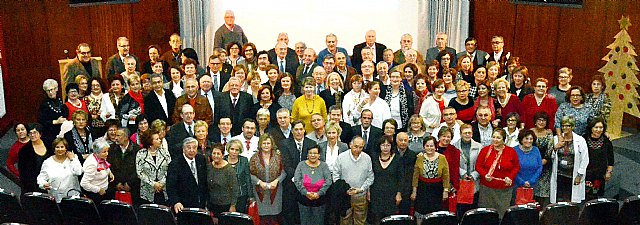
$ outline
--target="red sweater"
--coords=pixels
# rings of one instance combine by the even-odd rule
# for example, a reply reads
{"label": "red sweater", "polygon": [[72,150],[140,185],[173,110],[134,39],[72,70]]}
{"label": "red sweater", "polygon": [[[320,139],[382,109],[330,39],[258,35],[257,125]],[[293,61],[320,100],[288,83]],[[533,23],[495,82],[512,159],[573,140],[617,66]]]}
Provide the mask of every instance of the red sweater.
{"label": "red sweater", "polygon": [[[500,109],[501,111],[500,115],[501,115],[500,119],[501,119],[499,127],[506,127],[507,115],[512,112],[517,112],[519,116],[523,115],[523,111],[521,106],[521,102],[517,96],[513,94],[509,94],[511,95],[506,105]],[[520,127],[519,123],[517,126]]]}
{"label": "red sweater", "polygon": [[552,130],[554,125],[555,119],[555,115],[558,107],[556,101],[554,97],[550,95],[546,95],[538,107],[534,94],[530,94],[525,96],[522,103],[523,114],[521,115],[521,119],[525,125],[525,129],[535,128],[535,123],[534,118],[535,114],[542,111],[547,113],[549,119],[547,128]]}
{"label": "red sweater", "polygon": [[19,172],[15,165],[18,161],[18,157],[19,153],[23,146],[30,142],[22,143],[21,143],[18,139],[10,148],[6,162],[6,165],[10,172],[12,173],[17,177],[19,177]]}
{"label": "red sweater", "polygon": [[69,102],[66,102],[65,104],[67,107],[69,112],[67,120],[72,120],[73,113],[78,110],[82,110],[86,112],[90,115],[88,111],[87,105],[86,104],[84,100],[80,100],[81,104],[81,107],[79,108],[75,107],[74,105]]}
{"label": "red sweater", "polygon": [[[483,148],[479,153],[476,164],[476,170],[480,175],[480,183],[485,186],[495,189],[501,189],[512,188],[514,185],[506,186],[504,181],[493,179],[492,181],[488,181],[484,178],[488,173],[497,155],[497,151],[491,147],[494,145],[490,145]],[[504,149],[498,163],[495,168],[491,177],[503,179],[509,177],[515,184],[515,178],[520,169],[520,165],[516,151],[511,147],[505,145]]]}
{"label": "red sweater", "polygon": [[[441,152],[445,157],[447,161],[449,169],[450,181],[453,187],[457,190],[459,189],[460,177],[460,150],[459,150],[454,146],[450,144],[446,148],[443,153]],[[438,147],[441,148],[443,147]]]}

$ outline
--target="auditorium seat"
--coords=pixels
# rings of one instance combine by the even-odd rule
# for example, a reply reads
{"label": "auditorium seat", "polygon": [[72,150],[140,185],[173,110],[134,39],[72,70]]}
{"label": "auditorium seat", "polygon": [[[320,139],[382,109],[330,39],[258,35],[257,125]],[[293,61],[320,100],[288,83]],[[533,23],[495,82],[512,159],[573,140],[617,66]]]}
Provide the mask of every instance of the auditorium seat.
{"label": "auditorium seat", "polygon": [[619,214],[619,224],[631,225],[635,225],[640,224],[640,195],[635,195],[637,196],[631,196],[624,200],[622,207]]}
{"label": "auditorium seat", "polygon": [[99,207],[99,211],[102,216],[102,220],[103,224],[116,225],[137,225],[137,218],[134,210],[132,206],[128,203],[116,200],[105,200],[101,202]]}
{"label": "auditorium seat", "polygon": [[213,225],[213,219],[210,212],[208,210],[197,208],[184,208],[181,212],[176,215],[177,219],[177,224],[180,225],[191,225],[195,224],[202,225]]}
{"label": "auditorium seat", "polygon": [[535,206],[527,205],[518,205],[516,206],[512,206],[508,208],[500,224],[503,225],[535,225],[539,224],[540,217],[538,211]]}
{"label": "auditorium seat", "polygon": [[254,224],[252,218],[248,215],[243,213],[235,212],[224,212],[217,216],[219,225],[252,225]]}
{"label": "auditorium seat", "polygon": [[37,192],[28,192],[23,195],[21,200],[24,209],[26,213],[29,218],[30,222],[29,224],[45,224],[49,225],[54,224],[62,224],[62,216],[54,197],[48,194]]}
{"label": "auditorium seat", "polygon": [[176,222],[170,207],[162,205],[154,204],[144,204],[139,207],[138,212],[139,225],[175,225]]}
{"label": "auditorium seat", "polygon": [[439,211],[437,212],[430,213],[426,215],[425,214],[425,219],[423,220],[423,224],[444,225],[456,225],[459,223],[455,214],[448,211]]}
{"label": "auditorium seat", "polygon": [[13,193],[8,192],[0,188],[0,223],[27,223],[26,217],[27,218],[24,212],[16,195]]}
{"label": "auditorium seat", "polygon": [[579,219],[579,224],[590,225],[610,225],[617,224],[617,218],[619,207],[620,207],[618,203],[615,199],[600,198],[598,199],[594,199],[586,202],[580,214]]}
{"label": "auditorium seat", "polygon": [[557,202],[559,203],[548,204],[544,209],[542,213],[541,222],[542,225],[562,225],[564,224],[569,225],[573,225],[578,224],[579,207],[576,203],[564,202]]}
{"label": "auditorium seat", "polygon": [[417,223],[416,222],[413,216],[405,215],[392,215],[381,219],[380,224],[381,225],[414,225]]}
{"label": "auditorium seat", "polygon": [[471,210],[466,211],[461,220],[460,225],[499,225],[499,215],[497,211],[492,208],[479,208]]}
{"label": "auditorium seat", "polygon": [[64,197],[59,204],[59,207],[62,213],[64,224],[73,225],[94,224],[98,221],[100,221],[100,216],[94,203],[91,199],[83,197]]}

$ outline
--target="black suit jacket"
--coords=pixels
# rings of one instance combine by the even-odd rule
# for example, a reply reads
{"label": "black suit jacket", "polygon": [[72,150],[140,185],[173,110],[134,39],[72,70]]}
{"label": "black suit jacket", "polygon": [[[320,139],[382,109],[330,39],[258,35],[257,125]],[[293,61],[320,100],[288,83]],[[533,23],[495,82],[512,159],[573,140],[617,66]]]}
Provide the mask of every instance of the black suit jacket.
{"label": "black suit jacket", "polygon": [[500,68],[502,68],[501,75],[506,74],[507,74],[507,69],[508,69],[506,64],[511,55],[510,52],[507,51],[503,49],[502,55],[501,55],[500,59],[495,59],[493,51],[488,53],[488,58],[486,61],[486,62],[495,61],[499,62]]}
{"label": "black suit jacket", "polygon": [[204,208],[208,199],[207,180],[206,158],[198,153],[195,158],[198,181],[198,183],[191,172],[190,167],[182,154],[177,157],[173,158],[168,168],[166,183],[166,189],[168,196],[168,205],[173,206],[177,203],[181,203],[185,208],[189,207]]}
{"label": "black suit jacket", "polygon": [[[107,78],[109,79],[113,77],[114,75],[119,74],[125,71],[125,67],[124,64],[119,55],[119,53],[116,53],[108,58],[106,64]],[[136,71],[140,71],[140,65],[142,64],[138,57],[134,55],[130,54],[130,56],[133,56],[136,62]]]}
{"label": "black suit jacket", "polygon": [[[376,147],[375,146],[378,139],[382,136],[383,136],[383,132],[382,129],[372,126],[370,126],[368,136],[367,144],[363,150],[366,153],[371,156],[372,156],[375,151]],[[354,137],[358,136],[362,136],[362,125],[353,126],[352,130]]]}
{"label": "black suit jacket", "polygon": [[[278,149],[282,149],[283,148],[282,146],[283,140],[287,139],[282,131],[279,126],[271,126],[265,131],[269,134],[270,134],[273,139],[273,140],[278,148]],[[288,137],[292,137],[293,133],[292,135],[291,130],[288,135]]]}
{"label": "black suit jacket", "polygon": [[133,194],[134,201],[137,201],[136,197],[139,197],[140,185],[140,180],[138,177],[136,169],[136,155],[140,148],[138,145],[130,141],[124,154],[122,153],[122,149],[119,144],[112,144],[110,149],[110,153],[107,159],[111,164],[111,171],[114,175],[115,180],[109,184],[111,190],[115,190],[116,185],[119,183],[125,184],[125,183],[129,185]]}
{"label": "black suit jacket", "polygon": [[354,135],[352,128],[350,124],[343,121],[340,121],[339,124],[342,130],[342,132],[340,136],[340,141],[346,143],[350,143],[351,139],[355,136]]}
{"label": "black suit jacket", "polygon": [[144,107],[145,115],[149,123],[151,123],[157,119],[162,120],[166,122],[168,127],[173,124],[171,118],[174,108],[176,102],[176,98],[170,90],[164,89],[164,95],[166,100],[167,106],[167,113],[166,115],[161,105],[159,100],[154,91],[150,92],[144,99]]}
{"label": "black suit jacket", "polygon": [[[293,49],[289,48],[287,50],[287,54],[285,57],[286,63],[285,68],[285,72],[292,74],[292,75],[296,73],[296,70],[299,65],[299,63],[297,55]],[[270,64],[276,65],[279,69],[279,67],[277,59],[277,55],[274,48],[273,50],[273,48],[268,51],[268,56]],[[280,72],[283,73],[283,71]]]}
{"label": "black suit jacket", "polygon": [[[479,143],[482,143],[481,140],[479,129],[479,123],[476,121],[472,122],[471,124],[473,132],[473,136],[472,137],[473,140]],[[492,128],[495,129],[496,129],[492,124],[491,122],[489,125],[490,126],[494,127]]]}
{"label": "black suit jacket", "polygon": [[[319,96],[325,101],[325,105],[327,110],[332,106],[337,104],[338,106],[342,106],[342,99],[343,99],[346,92],[342,92],[341,94],[332,95],[331,92],[330,88],[327,88],[319,93]],[[340,95],[340,99],[336,99],[336,95]],[[335,101],[338,100],[339,100],[339,102]]]}
{"label": "black suit jacket", "polygon": [[298,150],[293,135],[292,135],[287,139],[283,140],[281,143],[281,155],[283,159],[284,167],[285,171],[287,174],[285,181],[284,180],[285,184],[290,183],[292,186],[291,178],[294,177],[295,171],[298,163],[307,159],[308,150],[312,147],[318,143],[306,137],[303,139],[302,154]]}
{"label": "black suit jacket", "polygon": [[182,143],[185,138],[190,137],[191,137],[187,131],[184,123],[182,122],[178,122],[172,126],[166,136],[166,138],[170,155],[173,158],[179,157],[182,153]]}
{"label": "black suit jacket", "polygon": [[[352,54],[351,61],[353,66],[356,70],[360,71],[360,67],[362,63],[363,62],[361,53],[362,49],[366,46],[366,42],[363,42],[354,46]],[[376,56],[376,61],[375,63],[382,61],[383,61],[383,53],[386,48],[388,48],[383,44],[375,42],[375,48],[376,52],[374,53]]]}
{"label": "black suit jacket", "polygon": [[244,92],[240,92],[238,98],[235,108],[233,105],[231,95],[229,92],[223,92],[220,99],[221,104],[219,109],[216,109],[216,111],[220,111],[220,118],[226,117],[231,118],[233,126],[231,132],[233,137],[241,133],[242,124],[244,119],[249,118],[255,118],[255,115],[251,115],[251,109],[253,105],[253,97],[249,94]]}
{"label": "black suit jacket", "polygon": [[411,185],[415,164],[417,157],[417,153],[407,148],[402,156],[401,157],[398,150],[396,150],[396,156],[400,157],[399,159],[402,165],[403,171],[403,184],[405,184],[401,186],[401,192],[404,200],[404,196],[408,196],[410,195],[412,190]]}
{"label": "black suit jacket", "polygon": [[[218,92],[222,92],[223,87],[226,85],[229,80],[231,76],[232,69],[227,71],[226,72],[222,70],[219,71],[220,81],[219,85],[218,83],[218,88],[216,91]],[[202,75],[207,75],[211,76],[211,72],[209,68],[207,68],[205,73]],[[213,80],[212,81],[212,86],[213,84]],[[213,79],[213,77],[211,78]]]}

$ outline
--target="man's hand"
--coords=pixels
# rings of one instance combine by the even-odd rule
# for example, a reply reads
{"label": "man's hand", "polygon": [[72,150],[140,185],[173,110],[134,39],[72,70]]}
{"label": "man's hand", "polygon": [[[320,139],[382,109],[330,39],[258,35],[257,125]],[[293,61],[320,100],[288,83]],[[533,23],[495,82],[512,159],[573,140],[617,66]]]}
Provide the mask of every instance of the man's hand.
{"label": "man's hand", "polygon": [[176,203],[174,206],[174,211],[176,214],[180,212],[184,209],[184,206],[180,203]]}

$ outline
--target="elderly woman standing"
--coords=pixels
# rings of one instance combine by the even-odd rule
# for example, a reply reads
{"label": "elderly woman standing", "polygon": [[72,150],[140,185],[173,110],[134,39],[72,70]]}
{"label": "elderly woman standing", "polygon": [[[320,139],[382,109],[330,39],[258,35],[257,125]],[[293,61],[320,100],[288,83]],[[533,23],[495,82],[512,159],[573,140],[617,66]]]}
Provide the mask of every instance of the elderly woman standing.
{"label": "elderly woman standing", "polygon": [[409,122],[409,126],[408,130],[409,142],[408,148],[414,152],[418,153],[423,151],[423,141],[425,137],[430,136],[431,135],[425,131],[427,127],[425,123],[423,118],[419,114],[415,114],[410,117]]}
{"label": "elderly woman standing", "polygon": [[309,225],[324,224],[326,196],[327,192],[332,183],[332,176],[328,164],[318,159],[320,158],[320,154],[318,145],[315,145],[308,150],[307,159],[298,164],[295,171],[294,182],[297,189],[301,195],[299,199],[299,206],[301,225]]}
{"label": "elderly woman standing", "polygon": [[565,99],[566,102],[560,105],[555,115],[555,124],[556,134],[562,133],[561,126],[559,122],[564,116],[569,116],[573,117],[575,122],[574,127],[572,131],[581,136],[582,136],[586,133],[588,122],[592,119],[590,118],[595,118],[595,112],[590,108],[585,106],[585,100],[586,96],[583,90],[580,86],[572,86],[567,92]]}
{"label": "elderly woman standing", "polygon": [[528,70],[527,67],[523,66],[519,66],[512,70],[512,81],[510,85],[509,93],[514,94],[522,101],[523,100],[525,96],[534,92],[534,90],[528,82],[527,82],[529,78],[528,74]]}
{"label": "elderly woman standing", "polygon": [[[493,83],[493,87],[496,93],[496,99],[499,104],[500,110],[496,109],[497,112],[496,117],[496,121],[499,121],[499,127],[505,127],[507,124],[507,117],[510,113],[514,112],[521,116],[523,110],[521,106],[521,102],[519,98],[514,94],[509,93],[510,84],[506,79],[500,78]],[[520,128],[520,122],[516,125]]]}
{"label": "elderly woman standing", "polygon": [[423,217],[429,213],[442,210],[442,201],[448,197],[450,186],[449,167],[446,159],[444,155],[440,154],[436,151],[437,142],[434,137],[429,136],[424,139],[424,153],[418,155],[415,166],[412,183],[413,190],[410,198],[415,201],[415,214],[419,221],[418,224],[421,224]]}
{"label": "elderly woman standing", "polygon": [[[531,129],[537,127],[535,118],[534,120],[535,115],[539,112],[544,112],[548,115],[554,116],[556,114],[557,108],[556,102],[552,95],[547,94],[548,80],[544,78],[537,78],[535,82],[534,93],[529,95],[525,96],[522,102],[522,108],[525,109],[521,115],[524,124],[526,129]],[[549,129],[553,128],[554,124],[554,117],[552,117],[550,121],[547,121]]]}
{"label": "elderly woman standing", "polygon": [[329,87],[318,94],[325,100],[326,107],[328,110],[331,106],[336,105],[341,106],[345,94],[343,90],[343,82],[341,76],[336,72],[332,72],[327,75],[325,87]]}
{"label": "elderly woman standing", "polygon": [[72,116],[74,127],[69,131],[64,134],[64,137],[69,144],[68,149],[78,156],[81,163],[83,163],[92,152],[90,148],[94,140],[94,139],[88,126],[87,127],[88,119],[88,114],[83,111],[79,110],[74,112]]}
{"label": "elderly woman standing", "polygon": [[41,135],[43,127],[39,124],[29,124],[27,128],[29,136],[30,142],[23,146],[18,155],[18,164],[21,186],[21,193],[40,191],[37,184],[37,177],[41,169],[43,162],[50,156],[52,151],[48,150],[46,145],[41,138]]}
{"label": "elderly woman standing", "polygon": [[429,79],[425,76],[421,74],[419,74],[415,79],[415,85],[413,97],[414,101],[414,112],[412,113],[418,114],[421,106],[425,98],[428,97],[429,92],[427,83],[428,84],[430,85]]}
{"label": "elderly woman standing", "polygon": [[285,179],[286,175],[279,151],[277,151],[275,143],[273,143],[273,138],[267,134],[263,134],[259,140],[259,149],[258,153],[253,155],[249,163],[251,176],[251,182],[254,188],[253,192],[256,197],[258,205],[258,209],[261,220],[266,224],[276,224],[281,221],[282,203],[282,188],[279,184]]}
{"label": "elderly woman standing", "polygon": [[554,203],[562,201],[580,203],[585,199],[585,176],[589,161],[589,154],[587,144],[584,138],[573,131],[576,126],[576,120],[570,116],[564,116],[561,120],[561,132],[554,136],[554,149],[552,153],[553,162],[550,189],[550,202]]}
{"label": "elderly woman standing", "polygon": [[311,77],[305,77],[302,82],[304,95],[297,98],[294,103],[292,108],[291,119],[293,121],[298,120],[302,120],[305,126],[306,132],[309,133],[313,131],[313,128],[310,123],[312,114],[319,113],[323,118],[327,118],[327,109],[324,100],[319,96],[315,94],[315,80]]}
{"label": "elderly woman standing", "polygon": [[124,96],[124,90],[123,86],[125,82],[122,76],[118,75],[115,75],[109,82],[110,86],[109,93],[109,99],[115,109],[119,109],[120,107],[120,103],[121,103]]}
{"label": "elderly woman standing", "polygon": [[514,183],[516,176],[520,170],[520,163],[516,151],[512,148],[505,145],[506,132],[502,129],[494,129],[492,136],[492,144],[483,148],[479,154],[476,163],[476,170],[480,176],[479,207],[493,208],[497,209],[501,218],[510,205]]}
{"label": "elderly woman standing", "polygon": [[532,145],[536,139],[535,133],[531,130],[525,130],[518,135],[519,146],[513,147],[518,155],[518,157],[520,164],[520,170],[516,177],[515,182],[514,188],[523,187],[530,188],[534,188],[536,185],[542,172],[542,160],[539,149],[535,146]]}
{"label": "elderly woman standing", "polygon": [[400,71],[392,71],[389,76],[390,81],[390,85],[384,87],[380,95],[383,100],[389,105],[391,116],[398,124],[397,129],[402,131],[406,131],[409,124],[409,118],[413,113],[415,111],[413,102],[414,100],[412,92],[406,90],[402,83],[402,79]]}
{"label": "elderly woman standing", "polygon": [[271,122],[270,116],[271,114],[268,109],[267,109],[262,108],[257,111],[256,115],[257,127],[256,132],[256,136],[260,136],[263,134],[267,133],[267,131],[271,126],[270,120]]}
{"label": "elderly woman standing", "polygon": [[235,170],[230,163],[223,159],[224,152],[222,144],[217,143],[212,146],[211,154],[210,152],[212,162],[207,167],[207,185],[209,193],[208,205],[208,209],[213,212],[216,216],[221,214],[223,212],[235,212],[237,199],[239,192],[238,179],[237,181]]}
{"label": "elderly woman standing", "polygon": [[326,162],[330,169],[335,163],[337,159],[339,154],[349,149],[348,145],[339,140],[340,136],[342,132],[342,128],[338,125],[340,124],[333,121],[328,121],[325,126],[325,132],[327,137],[327,141],[318,143],[319,147],[320,159],[321,161]]}
{"label": "elderly woman standing", "polygon": [[198,143],[197,150],[198,148],[198,153],[204,156],[207,160],[207,162],[211,162],[211,149],[213,145],[213,142],[207,139],[208,135],[208,129],[209,125],[204,121],[200,120],[198,120],[194,122],[194,135]]}
{"label": "elderly woman standing", "polygon": [[227,63],[234,67],[239,64],[245,65],[246,67],[246,62],[244,57],[240,54],[240,51],[242,47],[239,43],[235,42],[230,42],[226,47],[226,49],[229,54],[226,60],[226,64]]}
{"label": "elderly woman standing", "polygon": [[137,128],[136,123],[136,118],[142,114],[144,114],[144,97],[141,90],[141,85],[139,76],[133,74],[129,79],[129,84],[130,88],[127,94],[123,98],[119,108],[116,112],[119,119],[120,118],[122,123],[122,127],[127,127],[131,131],[135,131]]}
{"label": "elderly woman standing", "polygon": [[18,155],[20,151],[30,140],[27,132],[27,128],[26,124],[22,123],[18,123],[13,126],[17,139],[15,143],[11,146],[9,150],[8,155],[6,162],[6,166],[9,171],[18,178],[20,176],[17,168],[15,165],[18,160]]}
{"label": "elderly woman standing", "polygon": [[558,72],[558,85],[554,86],[549,89],[549,93],[550,95],[555,97],[556,101],[556,103],[559,107],[563,102],[564,104],[565,97],[572,86],[570,83],[572,79],[572,69],[566,67],[562,67]]}
{"label": "elderly woman standing", "polygon": [[42,89],[47,95],[44,101],[40,105],[40,109],[38,112],[38,123],[42,124],[42,126],[44,133],[42,133],[42,139],[44,143],[51,144],[60,131],[60,126],[61,128],[63,122],[67,121],[67,116],[69,116],[69,110],[64,105],[61,99],[57,97],[58,91],[58,82],[53,79],[46,79],[42,85]]}
{"label": "elderly woman standing", "polygon": [[591,80],[591,92],[586,95],[585,104],[586,108],[591,108],[594,113],[596,117],[600,117],[604,119],[604,123],[608,122],[609,115],[611,111],[611,100],[604,92],[606,85],[604,77],[601,75],[594,75]]}
{"label": "elderly woman standing", "polygon": [[237,180],[238,188],[239,186],[236,204],[236,209],[238,212],[247,213],[247,203],[248,199],[254,196],[251,188],[252,184],[248,159],[245,157],[240,155],[243,150],[243,146],[241,142],[237,139],[233,139],[225,146],[227,154],[224,158],[231,166],[235,171],[235,175]]}
{"label": "elderly woman standing", "polygon": [[106,132],[104,122],[108,119],[115,118],[116,114],[115,109],[109,100],[108,94],[103,94],[104,88],[102,82],[96,77],[92,77],[89,82],[90,86],[90,92],[82,99],[87,103],[87,108],[91,117],[91,124],[92,130],[97,137],[102,136]]}
{"label": "elderly woman standing", "polygon": [[391,215],[398,211],[398,206],[402,199],[401,192],[404,188],[403,179],[403,166],[399,155],[395,154],[397,152],[394,141],[394,136],[382,136],[377,141],[376,149],[372,162],[372,167],[375,178],[373,183],[370,187],[369,193],[370,203],[369,212],[377,225],[381,219]]}
{"label": "elderly woman standing", "polygon": [[65,197],[69,197],[70,191],[75,190],[75,194],[80,195],[80,186],[78,180],[78,176],[82,175],[82,167],[76,155],[72,152],[67,150],[67,143],[65,139],[61,138],[56,138],[53,143],[54,149],[54,155],[43,162],[40,172],[37,178],[38,186],[42,189],[49,191],[49,193],[53,195],[58,203]]}
{"label": "elderly woman standing", "polygon": [[420,114],[424,119],[427,126],[426,131],[430,134],[434,131],[432,130],[441,124],[442,120],[442,113],[445,107],[447,107],[449,103],[443,96],[445,89],[444,81],[441,79],[437,79],[433,84],[433,95],[427,98],[423,103],[420,110]]}
{"label": "elderly woman standing", "polygon": [[474,64],[472,59],[470,55],[466,54],[465,53],[462,57],[458,58],[457,67],[456,69],[458,72],[456,76],[456,82],[462,80],[466,81],[468,83],[472,83],[474,80],[473,72],[474,70]]}
{"label": "elderly woman standing", "polygon": [[469,94],[470,84],[463,80],[456,82],[455,88],[456,90],[456,97],[449,101],[449,107],[453,107],[456,111],[457,115],[457,119],[462,121],[462,122],[470,124],[475,118],[475,114],[476,108],[473,101],[469,98]]}
{"label": "elderly woman standing", "polygon": [[68,110],[69,114],[67,119],[70,120],[74,112],[78,110],[84,111],[88,113],[88,111],[87,106],[85,101],[79,98],[78,85],[74,83],[71,83],[66,86],[67,101],[65,104]]}
{"label": "elderly woman standing", "polygon": [[83,166],[83,170],[84,174],[81,180],[80,185],[82,188],[84,194],[95,202],[101,202],[104,200],[111,199],[113,195],[111,190],[107,193],[108,184],[114,180],[114,177],[110,169],[110,164],[106,161],[109,153],[110,144],[103,140],[95,141],[92,146],[93,153],[88,157]]}
{"label": "elderly woman standing", "polygon": [[144,202],[159,204],[166,204],[167,195],[164,190],[166,181],[168,166],[171,161],[168,151],[164,151],[161,147],[162,141],[158,132],[159,131],[152,131],[142,136],[143,145],[147,147],[139,150],[136,156],[136,172],[141,181],[140,190],[140,199]]}
{"label": "elderly woman standing", "polygon": [[287,73],[283,73],[281,76],[280,80],[280,84],[281,88],[277,94],[278,96],[277,100],[278,104],[284,108],[291,110],[296,99],[297,98],[294,93],[295,88],[294,86],[293,77],[291,74]]}
{"label": "elderly woman standing", "polygon": [[258,113],[259,109],[264,109],[268,110],[270,117],[270,121],[271,121],[270,125],[277,126],[277,121],[276,114],[279,109],[282,108],[275,97],[274,93],[271,87],[267,86],[261,86],[258,92],[258,102],[253,105],[251,109],[254,115]]}

